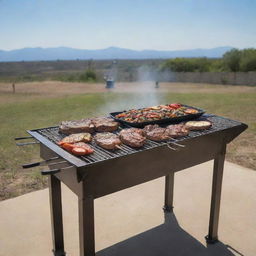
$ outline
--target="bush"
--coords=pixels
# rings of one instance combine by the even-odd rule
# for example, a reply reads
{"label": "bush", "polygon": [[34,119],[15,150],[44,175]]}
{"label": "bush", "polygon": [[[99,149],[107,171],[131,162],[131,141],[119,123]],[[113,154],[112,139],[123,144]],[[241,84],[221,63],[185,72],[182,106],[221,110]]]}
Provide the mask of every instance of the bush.
{"label": "bush", "polygon": [[170,70],[174,72],[205,72],[209,71],[210,67],[210,61],[206,58],[174,58],[176,59],[172,59],[165,62],[161,68],[162,72],[164,70]]}
{"label": "bush", "polygon": [[79,78],[80,81],[87,82],[95,82],[97,79],[96,73],[92,70],[88,70],[86,71],[84,72],[86,73],[81,74]]}

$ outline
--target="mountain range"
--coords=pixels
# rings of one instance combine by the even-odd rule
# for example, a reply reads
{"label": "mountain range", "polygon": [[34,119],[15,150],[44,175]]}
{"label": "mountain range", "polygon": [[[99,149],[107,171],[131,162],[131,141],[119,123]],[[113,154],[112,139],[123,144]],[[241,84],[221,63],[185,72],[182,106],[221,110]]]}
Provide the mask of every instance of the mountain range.
{"label": "mountain range", "polygon": [[65,47],[45,48],[38,47],[36,48],[26,48],[8,51],[0,50],[0,62],[30,61],[62,60],[74,60],[78,59],[82,60],[91,59],[101,60],[108,59],[163,59],[181,57],[197,57],[220,58],[227,51],[228,51],[234,47],[227,46],[223,47],[220,47],[208,49],[204,49],[178,50],[171,51],[149,50],[141,50],[141,51],[122,48],[115,47],[111,47],[104,49],[94,50],[78,49]]}

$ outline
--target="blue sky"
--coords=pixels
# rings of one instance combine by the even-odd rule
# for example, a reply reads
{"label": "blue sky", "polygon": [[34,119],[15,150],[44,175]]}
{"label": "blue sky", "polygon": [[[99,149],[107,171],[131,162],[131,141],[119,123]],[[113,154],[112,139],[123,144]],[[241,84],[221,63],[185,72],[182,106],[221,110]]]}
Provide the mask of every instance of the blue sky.
{"label": "blue sky", "polygon": [[7,50],[29,47],[53,47],[64,46],[85,49],[97,49],[115,46],[139,50],[143,49],[174,50],[198,48],[211,48],[221,46],[232,46],[240,48],[256,47],[256,0],[118,0],[0,0],[0,49]]}

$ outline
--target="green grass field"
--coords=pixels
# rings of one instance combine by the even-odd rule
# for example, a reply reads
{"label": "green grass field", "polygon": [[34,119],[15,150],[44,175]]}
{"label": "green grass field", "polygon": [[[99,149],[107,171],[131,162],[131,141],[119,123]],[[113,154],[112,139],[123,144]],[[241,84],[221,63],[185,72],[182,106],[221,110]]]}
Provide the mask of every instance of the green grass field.
{"label": "green grass field", "polygon": [[[104,93],[63,96],[58,96],[54,98],[41,97],[35,100],[32,95],[13,94],[4,94],[0,95],[0,146],[0,200],[13,197],[27,192],[42,188],[46,186],[46,180],[40,176],[39,168],[24,170],[20,167],[22,163],[32,162],[38,160],[39,152],[38,145],[19,147],[15,145],[14,138],[26,135],[25,130],[56,125],[63,120],[69,120],[106,114],[113,110],[121,110],[141,105],[172,102],[179,102],[199,107],[205,109],[207,112],[221,115],[247,123],[250,128],[229,145],[227,152],[227,159],[235,163],[254,169],[256,165],[256,154],[255,150],[256,138],[256,93],[250,93],[176,93],[164,92],[156,94],[148,93],[132,94],[134,93]],[[8,97],[8,101],[4,100]],[[22,98],[27,100],[20,100]]]}

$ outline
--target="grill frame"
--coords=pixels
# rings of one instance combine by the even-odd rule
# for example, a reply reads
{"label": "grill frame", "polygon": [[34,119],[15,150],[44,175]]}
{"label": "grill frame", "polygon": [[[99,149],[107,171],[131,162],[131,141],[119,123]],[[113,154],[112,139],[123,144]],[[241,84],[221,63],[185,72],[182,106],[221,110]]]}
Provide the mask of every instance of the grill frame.
{"label": "grill frame", "polygon": [[165,198],[164,209],[172,213],[173,200],[174,173],[198,164],[214,159],[212,191],[209,227],[209,231],[206,240],[209,244],[218,241],[218,224],[220,204],[223,169],[225,157],[226,145],[247,128],[247,125],[237,121],[213,115],[203,115],[200,119],[206,118],[213,123],[213,127],[205,131],[191,132],[190,135],[176,140],[179,144],[180,142],[186,146],[178,151],[174,151],[168,148],[168,143],[163,142],[159,143],[155,143],[155,146],[147,149],[140,149],[125,155],[105,159],[88,164],[80,157],[76,157],[64,150],[41,134],[38,130],[51,129],[56,129],[56,127],[50,127],[41,129],[29,130],[28,133],[40,142],[40,154],[43,159],[47,159],[58,156],[68,161],[73,167],[68,169],[64,169],[60,172],[49,176],[49,185],[53,242],[53,252],[55,256],[65,256],[63,234],[62,208],[61,197],[61,182],[67,185],[78,197],[79,229],[80,256],[90,256],[95,255],[94,224],[94,199],[101,197],[108,194],[164,176],[166,180],[165,185]]}

